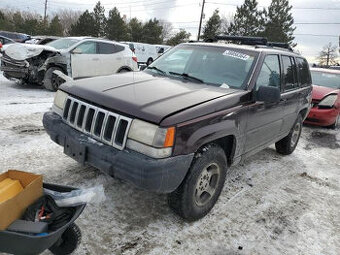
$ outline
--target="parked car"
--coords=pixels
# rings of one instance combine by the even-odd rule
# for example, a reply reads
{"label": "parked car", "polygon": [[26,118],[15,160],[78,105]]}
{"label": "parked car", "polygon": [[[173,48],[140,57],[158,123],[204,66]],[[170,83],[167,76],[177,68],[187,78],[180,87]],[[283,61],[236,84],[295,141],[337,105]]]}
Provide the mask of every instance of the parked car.
{"label": "parked car", "polygon": [[329,68],[331,69],[340,70],[340,65],[335,65],[337,66],[330,66]]}
{"label": "parked car", "polygon": [[266,39],[234,37],[219,37],[219,39],[242,41],[243,45],[215,43],[184,43],[168,51],[143,71],[137,72],[133,76],[129,74],[116,75],[69,82],[62,85],[56,94],[52,111],[44,114],[43,125],[53,141],[64,147],[64,152],[77,161],[91,165],[113,176],[127,181],[143,189],[160,193],[168,193],[169,206],[182,217],[188,220],[197,220],[207,214],[215,204],[222,190],[229,167],[275,142],[277,153],[286,155],[292,153],[298,144],[303,122],[309,110],[312,90],[308,63],[302,56],[286,49],[268,46]]}
{"label": "parked car", "polygon": [[13,41],[23,43],[31,38],[31,36],[26,34],[13,32],[4,31],[0,31],[0,36],[3,36],[13,40]]}
{"label": "parked car", "polygon": [[0,35],[0,43],[3,45],[14,43],[16,43],[11,39]]}
{"label": "parked car", "polygon": [[0,70],[4,72],[5,77],[11,79],[19,79],[25,82],[43,85],[47,90],[57,90],[60,84],[63,80],[58,78],[54,71],[59,71],[64,74],[75,79],[114,74],[119,72],[134,71],[138,70],[136,59],[134,55],[126,45],[106,40],[84,37],[69,37],[56,40],[44,45],[16,44],[8,46],[3,52],[1,66]]}
{"label": "parked car", "polygon": [[150,44],[133,42],[121,42],[124,44],[129,45],[129,46],[131,50],[136,56],[138,60],[138,64],[141,65],[150,65],[159,55],[159,51],[163,51],[158,46]]}
{"label": "parked car", "polygon": [[60,37],[54,36],[32,36],[30,40],[26,41],[25,43],[31,44],[35,44],[44,45],[55,40],[60,39]]}
{"label": "parked car", "polygon": [[314,125],[323,126],[329,126],[332,128],[336,128],[339,122],[340,108],[340,70],[336,70],[320,68],[312,68],[311,71],[313,87],[312,98],[312,107],[306,120],[305,119],[305,123]]}

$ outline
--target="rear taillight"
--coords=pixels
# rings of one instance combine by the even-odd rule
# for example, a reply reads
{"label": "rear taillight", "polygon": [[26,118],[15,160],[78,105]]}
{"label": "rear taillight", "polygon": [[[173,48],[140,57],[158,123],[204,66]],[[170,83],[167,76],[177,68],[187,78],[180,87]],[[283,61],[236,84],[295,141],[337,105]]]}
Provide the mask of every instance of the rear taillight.
{"label": "rear taillight", "polygon": [[134,56],[132,58],[133,61],[137,62],[137,58],[138,57]]}
{"label": "rear taillight", "polygon": [[1,50],[3,46],[1,42],[0,43],[0,50]]}

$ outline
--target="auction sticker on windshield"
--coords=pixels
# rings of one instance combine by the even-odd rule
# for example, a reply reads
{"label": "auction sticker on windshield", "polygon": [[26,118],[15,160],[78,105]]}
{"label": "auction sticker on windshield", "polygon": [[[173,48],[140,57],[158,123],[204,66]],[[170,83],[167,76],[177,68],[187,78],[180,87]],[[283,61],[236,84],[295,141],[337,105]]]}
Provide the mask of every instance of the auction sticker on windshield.
{"label": "auction sticker on windshield", "polygon": [[250,56],[246,54],[230,50],[227,50],[222,54],[228,56],[235,58],[237,58],[243,60],[247,60]]}

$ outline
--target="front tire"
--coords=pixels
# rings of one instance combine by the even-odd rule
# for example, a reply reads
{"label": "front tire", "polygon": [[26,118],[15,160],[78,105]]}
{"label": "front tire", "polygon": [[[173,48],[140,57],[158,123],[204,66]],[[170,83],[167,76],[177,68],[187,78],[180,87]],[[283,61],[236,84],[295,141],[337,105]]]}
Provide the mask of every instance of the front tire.
{"label": "front tire", "polygon": [[43,86],[48,90],[53,91],[57,91],[59,87],[64,81],[56,75],[53,72],[56,70],[63,72],[64,71],[60,68],[56,67],[51,67],[46,71],[43,82]]}
{"label": "front tire", "polygon": [[302,118],[300,114],[299,116],[295,122],[289,134],[285,137],[279,141],[275,143],[276,151],[279,153],[284,155],[288,155],[292,153],[295,149],[297,145],[301,134],[302,128]]}
{"label": "front tire", "polygon": [[54,254],[57,255],[65,255],[70,254],[77,249],[81,241],[81,233],[80,229],[76,224],[72,223],[65,231],[62,235],[60,241],[48,249]]}
{"label": "front tire", "polygon": [[179,187],[173,192],[168,195],[168,202],[171,209],[177,214],[188,221],[194,221],[203,218],[214,206],[223,188],[226,176],[227,168],[227,159],[224,150],[219,146],[215,144],[211,144],[204,147],[197,152],[194,160],[185,178]]}

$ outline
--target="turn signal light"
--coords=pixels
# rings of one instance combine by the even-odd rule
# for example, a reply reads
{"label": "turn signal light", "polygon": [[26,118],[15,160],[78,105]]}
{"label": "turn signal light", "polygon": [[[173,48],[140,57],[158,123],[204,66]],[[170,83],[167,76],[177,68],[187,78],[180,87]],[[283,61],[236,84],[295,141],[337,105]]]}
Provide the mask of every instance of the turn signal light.
{"label": "turn signal light", "polygon": [[164,147],[172,147],[174,143],[175,133],[175,127],[170,127],[169,129],[168,127],[166,134],[164,142]]}

